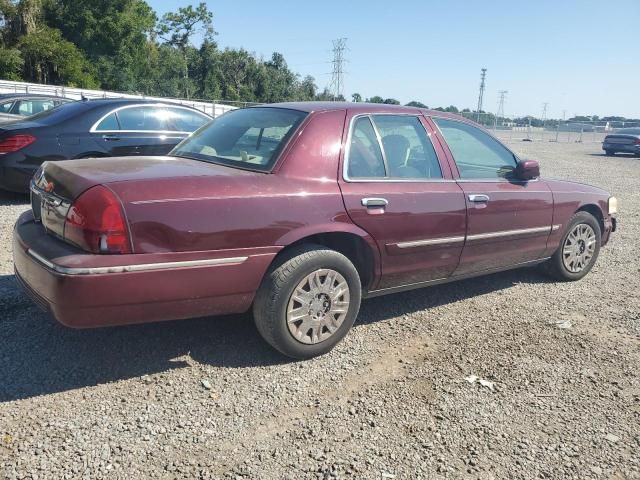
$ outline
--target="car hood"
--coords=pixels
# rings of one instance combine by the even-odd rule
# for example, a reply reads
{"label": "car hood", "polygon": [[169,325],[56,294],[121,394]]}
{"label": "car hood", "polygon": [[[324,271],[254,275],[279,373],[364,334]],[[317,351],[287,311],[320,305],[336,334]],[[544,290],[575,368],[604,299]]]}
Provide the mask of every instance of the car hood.
{"label": "car hood", "polygon": [[202,177],[234,177],[252,175],[266,175],[262,173],[252,172],[185,158],[165,156],[155,157],[125,157],[80,159],[44,163],[42,173],[43,177],[39,181],[40,185],[48,185],[49,190],[66,199],[73,200],[83,192],[95,185],[109,185],[114,191],[127,192],[127,196],[136,197],[136,192],[161,191],[165,194],[177,183],[190,184],[183,179],[187,177],[195,178]]}

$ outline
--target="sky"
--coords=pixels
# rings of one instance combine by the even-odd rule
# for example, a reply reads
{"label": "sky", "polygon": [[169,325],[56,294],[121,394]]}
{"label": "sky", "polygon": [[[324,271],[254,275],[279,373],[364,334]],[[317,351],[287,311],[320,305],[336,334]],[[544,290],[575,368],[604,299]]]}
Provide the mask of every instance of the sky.
{"label": "sky", "polygon": [[[453,105],[474,110],[477,106],[481,68],[487,69],[483,111],[497,111],[500,90],[507,90],[504,113],[508,116],[542,115],[543,103],[548,103],[547,118],[569,118],[575,115],[619,115],[640,119],[640,0],[618,0],[611,2],[580,0],[495,1],[491,0],[326,0],[319,2],[272,0],[208,0],[207,5],[214,15],[216,40],[220,47],[243,48],[267,59],[274,52],[282,53],[291,69],[302,75],[312,75],[321,90],[331,82],[332,39],[347,37],[344,96],[348,99],[356,92],[367,98],[375,95],[399,99],[403,104],[415,99],[433,107]],[[146,0],[159,15],[190,4],[195,5],[201,0]]]}

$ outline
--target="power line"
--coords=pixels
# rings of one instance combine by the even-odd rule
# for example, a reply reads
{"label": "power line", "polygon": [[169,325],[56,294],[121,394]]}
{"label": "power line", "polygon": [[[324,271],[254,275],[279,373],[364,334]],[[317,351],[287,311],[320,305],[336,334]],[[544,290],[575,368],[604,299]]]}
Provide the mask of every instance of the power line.
{"label": "power line", "polygon": [[333,65],[332,78],[330,86],[330,90],[333,94],[334,100],[342,96],[343,96],[344,84],[344,65],[346,61],[344,53],[347,48],[346,45],[347,38],[340,38],[333,41],[333,59],[332,63]]}
{"label": "power line", "polygon": [[481,72],[481,81],[478,101],[477,114],[477,121],[479,122],[480,117],[480,113],[482,109],[483,101],[483,97],[485,89],[486,84],[485,86],[486,73],[487,69],[482,67]]}

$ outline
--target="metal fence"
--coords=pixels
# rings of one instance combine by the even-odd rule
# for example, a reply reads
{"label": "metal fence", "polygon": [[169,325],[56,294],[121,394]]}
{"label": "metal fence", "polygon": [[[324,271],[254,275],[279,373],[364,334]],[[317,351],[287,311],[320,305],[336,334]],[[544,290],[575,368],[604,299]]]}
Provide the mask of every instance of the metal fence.
{"label": "metal fence", "polygon": [[210,101],[194,99],[183,99],[177,98],[155,97],[117,92],[66,87],[62,86],[47,85],[3,80],[0,80],[0,94],[19,93],[38,94],[53,95],[80,101],[83,98],[91,99],[106,98],[124,98],[139,99],[170,102],[191,107],[210,115],[215,118],[230,110],[241,107],[249,106],[248,102],[232,102]]}
{"label": "metal fence", "polygon": [[541,141],[571,143],[585,143],[592,142],[601,143],[607,134],[619,132],[626,128],[640,128],[640,121],[626,120],[558,120],[554,119],[542,120],[526,115],[501,118],[489,113],[462,112],[459,114],[481,124],[490,130],[499,131],[501,137],[515,140],[519,139],[533,141]]}

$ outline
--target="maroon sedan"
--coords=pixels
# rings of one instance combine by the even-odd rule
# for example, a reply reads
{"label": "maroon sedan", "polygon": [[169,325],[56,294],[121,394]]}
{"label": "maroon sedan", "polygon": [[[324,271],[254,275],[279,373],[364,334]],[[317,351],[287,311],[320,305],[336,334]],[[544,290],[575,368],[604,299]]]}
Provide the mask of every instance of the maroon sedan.
{"label": "maroon sedan", "polygon": [[561,280],[578,280],[588,273],[615,228],[616,199],[599,188],[571,182],[539,178],[538,162],[521,159],[473,122],[441,112],[392,106],[342,103],[290,103],[234,110],[197,131],[166,156],[76,160],[44,164],[32,183],[32,210],[19,217],[14,234],[15,275],[34,299],[63,324],[72,327],[95,327],[243,312],[252,308],[258,330],[271,345],[290,357],[307,358],[326,353],[349,331],[358,313],[361,299],[529,265],[544,264],[545,270]]}

